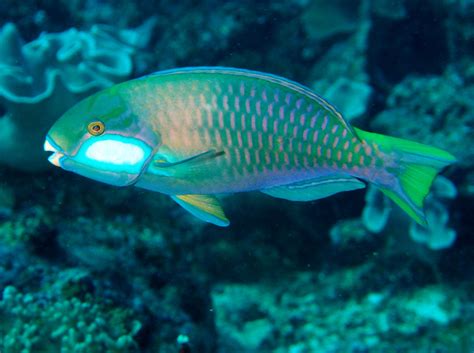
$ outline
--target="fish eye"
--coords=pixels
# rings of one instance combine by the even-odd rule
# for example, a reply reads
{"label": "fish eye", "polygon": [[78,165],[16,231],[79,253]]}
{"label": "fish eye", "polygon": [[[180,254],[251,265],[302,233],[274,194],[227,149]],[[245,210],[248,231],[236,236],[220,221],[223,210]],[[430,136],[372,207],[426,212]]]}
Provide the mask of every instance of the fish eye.
{"label": "fish eye", "polygon": [[87,128],[89,133],[94,136],[98,136],[103,134],[105,130],[105,126],[103,122],[99,121],[94,121],[89,124]]}

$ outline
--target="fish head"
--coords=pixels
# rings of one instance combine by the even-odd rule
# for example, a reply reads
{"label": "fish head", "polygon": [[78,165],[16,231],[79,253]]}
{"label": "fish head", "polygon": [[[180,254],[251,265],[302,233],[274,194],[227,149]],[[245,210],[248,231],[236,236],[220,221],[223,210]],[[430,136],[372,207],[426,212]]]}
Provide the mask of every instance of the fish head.
{"label": "fish head", "polygon": [[81,101],[66,112],[56,121],[47,134],[44,145],[44,151],[54,152],[48,159],[54,165],[89,178],[117,186],[124,186],[134,184],[150,161],[153,151],[159,144],[159,135],[152,130],[147,125],[132,108],[126,95],[122,94],[121,90],[117,89],[118,85],[97,93]]}

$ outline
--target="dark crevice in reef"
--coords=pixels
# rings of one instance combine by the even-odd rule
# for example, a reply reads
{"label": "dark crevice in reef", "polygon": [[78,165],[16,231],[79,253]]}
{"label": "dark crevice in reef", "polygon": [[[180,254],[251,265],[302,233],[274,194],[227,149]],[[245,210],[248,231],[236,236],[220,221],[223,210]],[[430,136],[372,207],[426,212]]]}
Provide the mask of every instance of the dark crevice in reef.
{"label": "dark crevice in reef", "polygon": [[425,75],[430,74],[440,74],[444,69],[449,57],[448,42],[445,27],[445,19],[447,15],[445,9],[434,1],[417,1],[406,2],[407,16],[401,19],[389,21],[385,18],[374,17],[368,41],[370,46],[368,52],[368,68],[374,87],[387,88],[400,81],[409,74],[414,73]]}

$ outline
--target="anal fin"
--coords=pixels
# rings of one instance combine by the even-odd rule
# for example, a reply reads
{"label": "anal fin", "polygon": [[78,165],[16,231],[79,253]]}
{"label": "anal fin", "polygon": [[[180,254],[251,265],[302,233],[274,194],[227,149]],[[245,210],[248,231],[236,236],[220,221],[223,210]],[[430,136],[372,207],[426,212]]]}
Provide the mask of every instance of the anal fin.
{"label": "anal fin", "polygon": [[224,227],[228,226],[230,222],[225,215],[223,210],[218,200],[215,196],[211,195],[172,195],[172,199],[189,212],[198,218],[204,221],[220,226]]}
{"label": "anal fin", "polygon": [[312,179],[290,184],[283,185],[261,190],[262,192],[274,197],[281,198],[293,201],[311,201],[327,197],[340,192],[359,189],[365,187],[365,183],[355,178],[348,176],[330,176],[332,177],[327,177]]}

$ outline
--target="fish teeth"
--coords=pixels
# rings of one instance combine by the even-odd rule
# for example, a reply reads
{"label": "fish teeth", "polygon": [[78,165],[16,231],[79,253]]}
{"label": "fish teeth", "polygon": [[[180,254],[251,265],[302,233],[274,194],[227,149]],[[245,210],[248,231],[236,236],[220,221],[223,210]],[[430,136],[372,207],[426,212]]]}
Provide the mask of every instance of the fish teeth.
{"label": "fish teeth", "polygon": [[61,154],[63,153],[55,152],[48,158],[48,161],[52,164],[58,167],[60,167],[60,159],[65,155]]}
{"label": "fish teeth", "polygon": [[50,143],[48,139],[46,139],[44,143],[44,151],[51,152],[57,152],[57,149]]}
{"label": "fish teeth", "polygon": [[58,167],[60,167],[60,160],[64,155],[63,153],[58,151],[49,140],[48,138],[47,138],[44,143],[44,151],[49,152],[53,152],[53,154],[52,155],[48,157],[48,161],[54,165]]}

